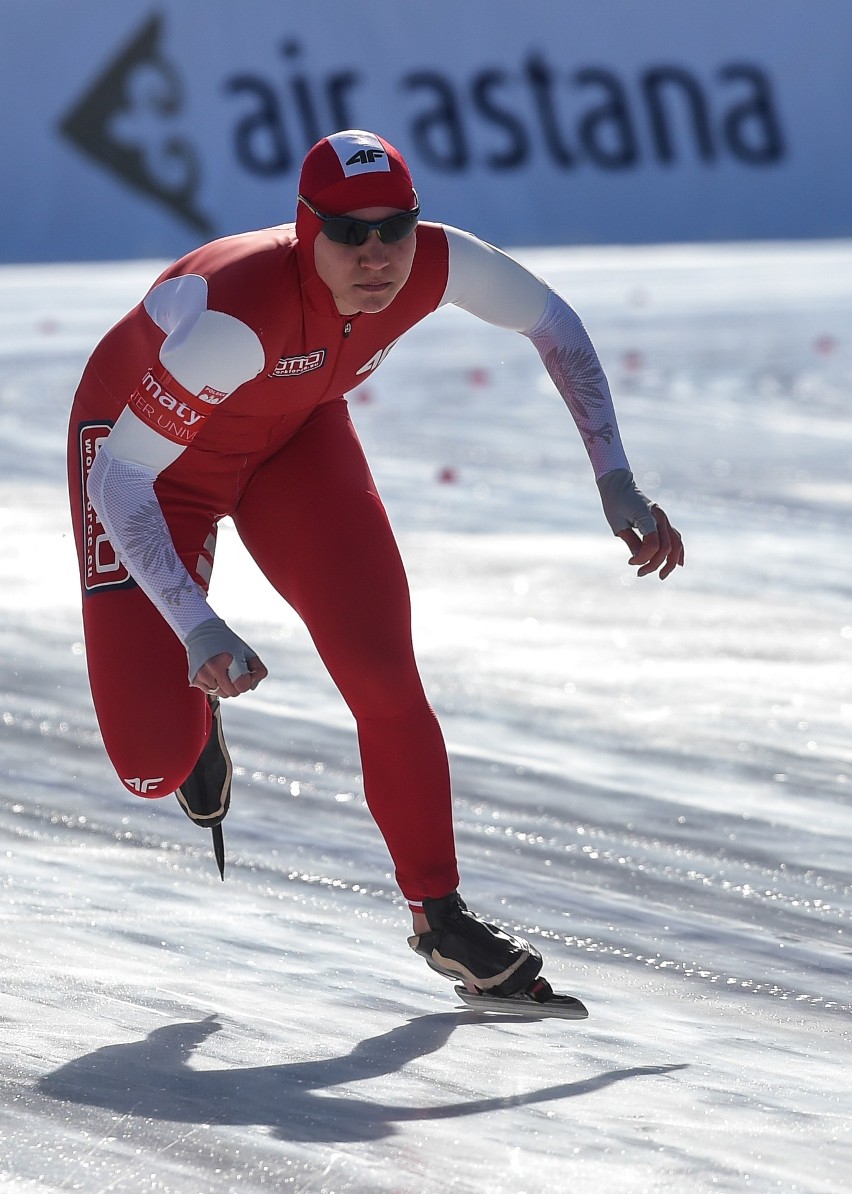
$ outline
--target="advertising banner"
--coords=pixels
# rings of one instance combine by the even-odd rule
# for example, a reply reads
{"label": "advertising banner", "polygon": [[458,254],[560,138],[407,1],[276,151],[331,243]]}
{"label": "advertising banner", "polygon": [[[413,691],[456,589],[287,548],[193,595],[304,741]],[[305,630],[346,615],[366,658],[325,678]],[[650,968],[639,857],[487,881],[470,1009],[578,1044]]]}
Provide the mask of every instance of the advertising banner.
{"label": "advertising banner", "polygon": [[0,140],[5,168],[0,198],[0,262],[173,257],[205,239],[293,218],[299,163],[315,139],[344,127],[371,128],[397,144],[410,162],[425,216],[468,228],[499,244],[635,243],[760,238],[846,237],[852,234],[852,70],[852,5],[846,0],[531,0],[433,0],[427,5],[376,0],[357,5],[330,0],[297,5],[276,0],[0,0],[4,31],[0,52]]}

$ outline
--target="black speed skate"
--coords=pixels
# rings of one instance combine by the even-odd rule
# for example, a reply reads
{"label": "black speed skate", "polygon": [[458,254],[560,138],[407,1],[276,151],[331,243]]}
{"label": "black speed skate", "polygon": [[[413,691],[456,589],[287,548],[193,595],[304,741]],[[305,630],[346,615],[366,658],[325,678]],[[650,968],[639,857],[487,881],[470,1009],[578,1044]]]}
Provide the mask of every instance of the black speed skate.
{"label": "black speed skate", "polygon": [[224,738],[221,719],[219,698],[208,698],[212,715],[211,729],[206,743],[193,770],[175,794],[183,810],[191,820],[201,827],[209,827],[212,832],[214,853],[221,877],[224,879],[224,843],[221,825],[229,809],[233,767]]}
{"label": "black speed skate", "polygon": [[431,968],[448,978],[462,980],[455,988],[457,994],[469,1007],[482,1012],[492,1011],[540,1018],[546,1016],[574,1019],[587,1018],[588,1011],[581,1001],[571,996],[554,993],[549,983],[539,975],[543,960],[538,951],[526,941],[484,921],[469,911],[456,892],[440,899],[423,901],[424,912],[430,926],[430,932],[409,937],[409,944],[414,951],[423,956]]}
{"label": "black speed skate", "polygon": [[471,913],[457,893],[453,893],[439,899],[424,899],[423,906],[431,931],[408,939],[410,947],[427,960],[431,968],[451,979],[459,979],[472,989],[502,997],[511,996],[526,989],[535,979],[543,965],[540,953],[527,942],[504,931]]}

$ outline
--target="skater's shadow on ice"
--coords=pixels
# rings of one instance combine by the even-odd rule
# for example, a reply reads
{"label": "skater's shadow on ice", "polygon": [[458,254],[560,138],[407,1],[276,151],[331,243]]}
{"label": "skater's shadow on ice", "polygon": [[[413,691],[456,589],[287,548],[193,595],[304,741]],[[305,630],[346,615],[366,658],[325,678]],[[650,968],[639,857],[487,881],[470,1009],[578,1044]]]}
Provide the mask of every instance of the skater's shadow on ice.
{"label": "skater's shadow on ice", "polygon": [[[394,1124],[414,1120],[452,1118],[579,1096],[628,1079],[669,1073],[685,1066],[652,1066],[610,1071],[582,1081],[568,1082],[520,1094],[416,1107],[324,1093],[329,1087],[352,1084],[399,1071],[409,1062],[439,1050],[461,1024],[482,1023],[461,1012],[426,1015],[356,1045],[347,1055],[315,1061],[229,1069],[191,1069],[188,1064],[194,1050],[222,1026],[215,1015],[198,1022],[179,1023],[156,1029],[141,1041],[104,1047],[70,1062],[39,1080],[38,1090],[48,1097],[101,1108],[131,1117],[193,1123],[269,1127],[279,1139],[325,1142],[378,1140],[394,1133]],[[493,1017],[491,1023],[518,1022],[514,1017]]]}

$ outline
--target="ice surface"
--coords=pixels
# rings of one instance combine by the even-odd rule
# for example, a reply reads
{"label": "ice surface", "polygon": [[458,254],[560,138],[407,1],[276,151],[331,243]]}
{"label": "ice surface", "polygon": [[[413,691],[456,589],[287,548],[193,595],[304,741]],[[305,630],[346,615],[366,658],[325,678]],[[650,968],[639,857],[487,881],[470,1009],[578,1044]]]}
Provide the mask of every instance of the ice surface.
{"label": "ice surface", "polygon": [[852,244],[555,250],[522,254],[579,309],[607,366],[635,476],[684,531],[688,567],[666,582],[636,579],[603,522],[588,464],[570,420],[528,341],[445,310],[409,334],[351,403],[410,568],[419,659],[452,751],[464,896],[476,909],[529,934],[547,955],[547,976],[588,1003],[590,1020],[572,1023],[476,1017],[406,948],[407,917],[362,797],[352,724],[294,615],[268,590],[227,525],[219,543],[214,603],[271,666],[269,681],[223,711],[238,774],[227,828],[228,881],[219,883],[208,842],[172,802],[134,802],[116,783],[101,746],[87,688],[64,480],[64,432],[71,395],[92,344],[143,292],[160,263],[0,269],[0,682],[1,1024],[0,1189],[14,1191],[277,1191],[384,1194],[740,1191],[837,1194],[852,1187],[850,996],[852,720],[849,513],[852,494]]}

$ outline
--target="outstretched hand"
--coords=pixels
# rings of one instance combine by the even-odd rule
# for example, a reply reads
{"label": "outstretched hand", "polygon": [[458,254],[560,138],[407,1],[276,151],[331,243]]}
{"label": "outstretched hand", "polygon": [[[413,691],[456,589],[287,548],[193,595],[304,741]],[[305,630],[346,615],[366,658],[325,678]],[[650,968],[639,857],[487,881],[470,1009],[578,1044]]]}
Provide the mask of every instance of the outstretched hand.
{"label": "outstretched hand", "polygon": [[656,524],[656,531],[641,536],[632,528],[618,531],[617,535],[624,540],[632,553],[628,563],[638,567],[638,576],[644,576],[658,571],[661,581],[669,576],[676,567],[684,565],[684,549],[681,535],[671,524],[663,509],[655,504],[651,504],[650,509]]}

